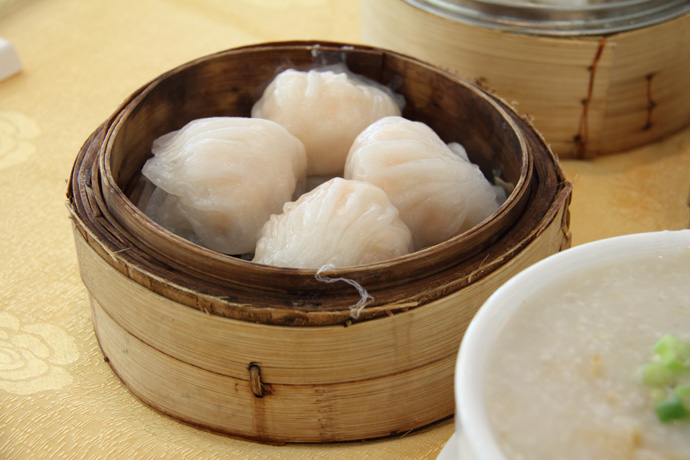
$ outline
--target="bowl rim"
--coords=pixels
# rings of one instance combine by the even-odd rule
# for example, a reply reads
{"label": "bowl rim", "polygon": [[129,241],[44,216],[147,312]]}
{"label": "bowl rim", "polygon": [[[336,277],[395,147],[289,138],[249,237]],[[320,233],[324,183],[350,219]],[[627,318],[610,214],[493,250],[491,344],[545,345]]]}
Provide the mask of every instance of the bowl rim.
{"label": "bowl rim", "polygon": [[552,255],[523,270],[506,282],[489,297],[480,308],[468,327],[461,343],[456,364],[454,390],[456,401],[455,432],[478,458],[494,460],[507,460],[492,432],[482,394],[484,376],[488,357],[491,351],[491,345],[506,322],[534,292],[544,285],[562,278],[568,274],[607,261],[623,261],[655,254],[667,250],[685,247],[690,248],[690,229],[637,233],[611,237],[583,244]]}

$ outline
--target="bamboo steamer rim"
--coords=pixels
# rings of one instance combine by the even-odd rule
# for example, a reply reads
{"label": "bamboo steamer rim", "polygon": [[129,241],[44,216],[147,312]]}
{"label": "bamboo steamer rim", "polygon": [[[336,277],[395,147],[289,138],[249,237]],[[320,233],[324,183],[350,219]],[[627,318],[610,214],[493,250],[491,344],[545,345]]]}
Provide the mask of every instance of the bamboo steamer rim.
{"label": "bamboo steamer rim", "polygon": [[[566,183],[554,157],[539,135],[506,104],[449,74],[414,59],[395,53],[370,47],[318,42],[280,42],[237,48],[198,59],[167,72],[133,94],[86,142],[75,164],[71,181],[69,195],[73,218],[89,241],[110,263],[129,276],[159,293],[172,296],[182,303],[218,315],[273,324],[316,325],[343,324],[350,320],[350,306],[355,296],[346,289],[328,285],[328,291],[335,294],[333,305],[301,304],[292,298],[281,304],[274,299],[250,305],[239,296],[226,295],[237,290],[238,285],[221,280],[204,280],[202,289],[198,288],[199,280],[217,267],[236,267],[243,275],[257,271],[263,275],[283,279],[289,274],[312,282],[316,271],[268,267],[213,252],[190,243],[163,230],[143,215],[129,199],[115,179],[111,167],[110,156],[115,140],[132,109],[162,82],[179,72],[208,61],[236,53],[299,49],[367,54],[383,61],[398,58],[453,79],[473,90],[498,113],[517,136],[523,155],[519,181],[509,199],[493,216],[465,234],[456,236],[451,241],[390,262],[341,270],[332,275],[356,278],[358,274],[372,274],[374,279],[397,265],[424,263],[430,256],[446,254],[450,245],[468,241],[495,225],[498,216],[503,214],[515,219],[521,216],[529,200],[548,201],[555,196],[569,196],[570,186]],[[389,305],[380,303],[367,307],[361,320],[372,319],[389,313],[416,307],[438,296],[460,288],[471,280],[473,272],[480,276],[498,267],[501,258],[494,254],[495,259],[475,262],[469,276],[459,282],[449,281],[447,272],[437,274],[431,294],[423,294],[408,303],[403,296],[393,294],[381,296]],[[146,239],[160,236],[163,245],[185,253],[184,262],[203,260],[210,263],[210,267],[177,267],[171,270],[168,263],[179,254],[166,255],[146,245]],[[541,169],[537,184],[532,180],[534,168],[532,156],[536,150],[547,160]],[[549,198],[535,196],[547,182]],[[530,131],[528,140],[523,135],[525,130]],[[488,240],[496,240],[501,235],[493,235]],[[377,296],[390,292],[378,291]],[[475,259],[482,254],[473,254]]]}

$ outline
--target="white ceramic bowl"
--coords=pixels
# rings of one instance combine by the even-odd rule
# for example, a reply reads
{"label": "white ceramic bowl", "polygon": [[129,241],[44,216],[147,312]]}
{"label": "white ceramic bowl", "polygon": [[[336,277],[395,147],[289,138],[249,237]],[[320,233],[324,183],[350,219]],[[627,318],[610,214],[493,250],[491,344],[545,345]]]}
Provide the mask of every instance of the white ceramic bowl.
{"label": "white ceramic bowl", "polygon": [[507,460],[492,432],[483,396],[485,373],[492,346],[506,321],[520,309],[535,291],[554,282],[568,278],[571,273],[612,261],[623,263],[632,256],[654,257],[667,251],[676,251],[680,248],[690,248],[690,230],[638,234],[616,237],[581,245],[549,257],[524,270],[504,284],[486,301],[472,321],[465,334],[461,345],[456,368],[455,393],[456,400],[455,433],[439,458],[467,460]]}

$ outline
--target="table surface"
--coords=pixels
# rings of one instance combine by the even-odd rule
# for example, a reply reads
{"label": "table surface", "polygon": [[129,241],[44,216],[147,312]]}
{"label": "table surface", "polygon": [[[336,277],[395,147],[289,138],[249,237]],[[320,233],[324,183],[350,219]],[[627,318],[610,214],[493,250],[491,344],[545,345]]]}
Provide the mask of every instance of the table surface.
{"label": "table surface", "polygon": [[[207,432],[177,422],[144,406],[123,386],[104,361],[93,333],[87,293],[81,281],[65,201],[66,180],[79,148],[93,130],[134,90],[168,69],[192,59],[224,49],[266,41],[312,39],[360,43],[359,4],[355,1],[317,0],[124,0],[120,1],[44,0],[0,0],[0,35],[14,44],[22,60],[23,72],[0,82],[0,200],[4,225],[0,226],[0,282],[0,459],[165,458],[188,459],[224,458],[389,459],[434,459],[453,432],[453,420],[445,420],[428,427],[389,439],[320,445],[263,445]],[[622,234],[688,228],[690,221],[690,129],[662,141],[628,152],[589,161],[566,160],[561,163],[574,188],[571,212],[573,245]]]}

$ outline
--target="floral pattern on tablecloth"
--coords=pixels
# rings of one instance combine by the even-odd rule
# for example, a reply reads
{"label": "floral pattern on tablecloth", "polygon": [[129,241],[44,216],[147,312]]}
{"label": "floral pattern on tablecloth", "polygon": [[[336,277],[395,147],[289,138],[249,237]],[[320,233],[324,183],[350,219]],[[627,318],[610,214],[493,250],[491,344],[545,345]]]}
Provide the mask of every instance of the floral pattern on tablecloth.
{"label": "floral pattern on tablecloth", "polygon": [[18,395],[27,395],[43,391],[62,389],[73,382],[73,377],[68,366],[79,359],[79,351],[74,338],[61,328],[51,324],[40,322],[23,324],[17,316],[6,312],[0,312],[0,390]]}
{"label": "floral pattern on tablecloth", "polygon": [[0,111],[0,170],[8,168],[24,162],[30,158],[36,150],[36,147],[32,141],[40,134],[40,129],[36,122],[31,118],[19,112],[9,111]]}

